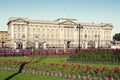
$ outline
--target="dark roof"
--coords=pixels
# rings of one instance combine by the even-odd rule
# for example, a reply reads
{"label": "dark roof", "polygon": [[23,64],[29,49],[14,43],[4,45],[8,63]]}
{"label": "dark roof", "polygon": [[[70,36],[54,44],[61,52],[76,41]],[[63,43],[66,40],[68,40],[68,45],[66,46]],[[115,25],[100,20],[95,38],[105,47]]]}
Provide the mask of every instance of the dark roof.
{"label": "dark roof", "polygon": [[8,33],[8,31],[0,31],[0,32],[4,33]]}

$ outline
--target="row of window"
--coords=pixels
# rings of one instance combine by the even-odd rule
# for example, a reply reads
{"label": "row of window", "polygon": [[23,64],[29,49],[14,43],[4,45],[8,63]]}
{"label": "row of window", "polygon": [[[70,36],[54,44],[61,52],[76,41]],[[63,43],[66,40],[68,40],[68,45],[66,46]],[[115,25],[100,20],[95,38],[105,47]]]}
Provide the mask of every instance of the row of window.
{"label": "row of window", "polygon": [[[48,35],[44,34],[38,34],[40,35],[32,34],[28,34],[28,37],[31,38],[37,38],[35,39],[41,38],[50,39],[55,38],[53,39],[58,38],[59,38],[59,35],[51,34],[53,35],[46,34]],[[14,37],[15,39],[20,38],[28,38],[23,34],[14,34]]]}
{"label": "row of window", "polygon": [[6,40],[8,35],[0,35],[0,39],[2,40]]}
{"label": "row of window", "polygon": [[0,40],[7,40],[7,38],[0,38]]}
{"label": "row of window", "polygon": [[87,39],[91,38],[94,39],[92,38],[97,39],[101,39],[102,38],[107,39],[111,39],[111,35],[106,35],[108,36],[104,35],[105,36],[101,35],[92,35],[94,34],[90,35],[84,34],[86,35],[80,35],[81,38]]}
{"label": "row of window", "polygon": [[7,35],[0,35],[0,37],[5,37],[9,35]]}
{"label": "row of window", "polygon": [[[42,34],[35,34],[31,33],[31,35],[29,32],[28,37],[33,38],[43,38],[50,39],[55,38],[59,38],[59,34],[47,34],[49,33],[45,34],[41,33]],[[86,35],[88,34],[82,35],[81,33],[80,38],[87,39],[101,39],[102,38],[107,39],[111,39],[111,35],[104,36],[106,35],[103,36],[101,35]],[[19,33],[17,34],[16,32],[14,35],[15,38],[26,38],[25,34]],[[73,38],[74,36],[75,35],[70,33],[66,33],[62,36],[64,36],[64,38]]]}
{"label": "row of window", "polygon": [[[37,33],[42,32],[43,33],[47,32],[48,33],[58,33],[59,31],[59,29],[52,29],[38,28],[28,28],[28,32]],[[82,29],[81,34],[84,33],[92,34],[103,33],[103,31],[102,32],[99,30],[83,30]],[[15,27],[14,30],[16,32],[25,32],[25,27]],[[65,34],[66,32],[73,33],[74,29],[73,28],[71,29],[66,29],[65,27],[65,29],[61,29],[62,32],[64,30]],[[106,30],[105,32],[104,30],[104,34],[112,35],[111,34],[111,30]]]}
{"label": "row of window", "polygon": [[[25,25],[25,27],[38,28],[54,28],[63,27],[61,28],[66,27],[70,28],[69,27],[71,26],[66,26],[56,25],[58,26],[53,25],[49,26],[51,25],[33,25],[21,24],[13,24],[14,27],[24,27]],[[72,26],[72,28],[73,28],[73,27]]]}

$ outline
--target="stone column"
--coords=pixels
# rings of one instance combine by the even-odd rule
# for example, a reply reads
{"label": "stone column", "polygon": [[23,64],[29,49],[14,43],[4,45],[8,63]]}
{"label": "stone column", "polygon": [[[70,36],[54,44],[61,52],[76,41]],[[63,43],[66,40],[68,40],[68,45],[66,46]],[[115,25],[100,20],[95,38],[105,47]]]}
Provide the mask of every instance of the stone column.
{"label": "stone column", "polygon": [[85,42],[85,48],[88,48],[88,45],[87,44],[89,43]]}
{"label": "stone column", "polygon": [[81,48],[84,48],[84,42],[82,40]]}
{"label": "stone column", "polygon": [[44,49],[46,49],[46,42],[44,42]]}
{"label": "stone column", "polygon": [[11,40],[9,44],[11,45],[8,45],[12,48],[14,48],[14,41]]}
{"label": "stone column", "polygon": [[11,23],[10,26],[9,24],[10,28],[11,32],[10,30],[11,35],[10,35],[12,40],[13,38],[14,40],[14,27]]}
{"label": "stone column", "polygon": [[23,42],[23,49],[26,49],[26,42]]}
{"label": "stone column", "polygon": [[98,48],[98,42],[95,42],[95,48]]}
{"label": "stone column", "polygon": [[66,52],[66,46],[64,42],[64,52]]}
{"label": "stone column", "polygon": [[35,48],[38,49],[38,42],[35,43]]}
{"label": "stone column", "polygon": [[13,46],[15,50],[17,47],[17,43],[16,42],[12,43],[15,45]]}

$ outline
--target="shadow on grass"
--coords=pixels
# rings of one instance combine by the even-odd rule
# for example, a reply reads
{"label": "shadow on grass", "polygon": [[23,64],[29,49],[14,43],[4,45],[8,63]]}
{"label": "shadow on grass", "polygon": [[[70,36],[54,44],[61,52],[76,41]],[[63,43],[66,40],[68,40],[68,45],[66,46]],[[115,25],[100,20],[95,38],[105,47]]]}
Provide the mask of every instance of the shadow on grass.
{"label": "shadow on grass", "polygon": [[15,73],[9,76],[5,79],[3,80],[9,80],[15,76],[21,73],[25,65],[31,62],[32,62],[33,58],[28,62],[24,62],[21,64],[19,69],[18,72]]}
{"label": "shadow on grass", "polygon": [[41,61],[47,58],[48,57],[39,57],[38,59],[33,62],[37,62],[36,63]]}

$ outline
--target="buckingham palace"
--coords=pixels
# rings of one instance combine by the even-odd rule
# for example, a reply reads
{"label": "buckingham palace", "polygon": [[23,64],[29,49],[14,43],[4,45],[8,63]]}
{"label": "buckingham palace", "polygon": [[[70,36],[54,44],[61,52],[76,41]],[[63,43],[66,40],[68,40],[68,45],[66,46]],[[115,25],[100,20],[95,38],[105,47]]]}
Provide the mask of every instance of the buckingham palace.
{"label": "buckingham palace", "polygon": [[[73,19],[61,18],[53,21],[41,20],[33,20],[26,18],[21,18],[13,17],[11,18],[10,18],[7,25],[8,25],[8,34],[9,38],[8,39],[10,42],[10,47],[15,49],[17,48],[24,49],[33,47],[38,49],[41,48],[61,48],[65,47],[68,48],[73,48],[78,47],[79,43],[81,48],[90,48],[107,47],[111,47],[112,35],[112,28],[113,28],[112,24],[106,23],[98,23],[100,24],[92,23],[81,23],[76,20],[78,19]],[[80,30],[77,28],[79,24],[82,28]]]}

